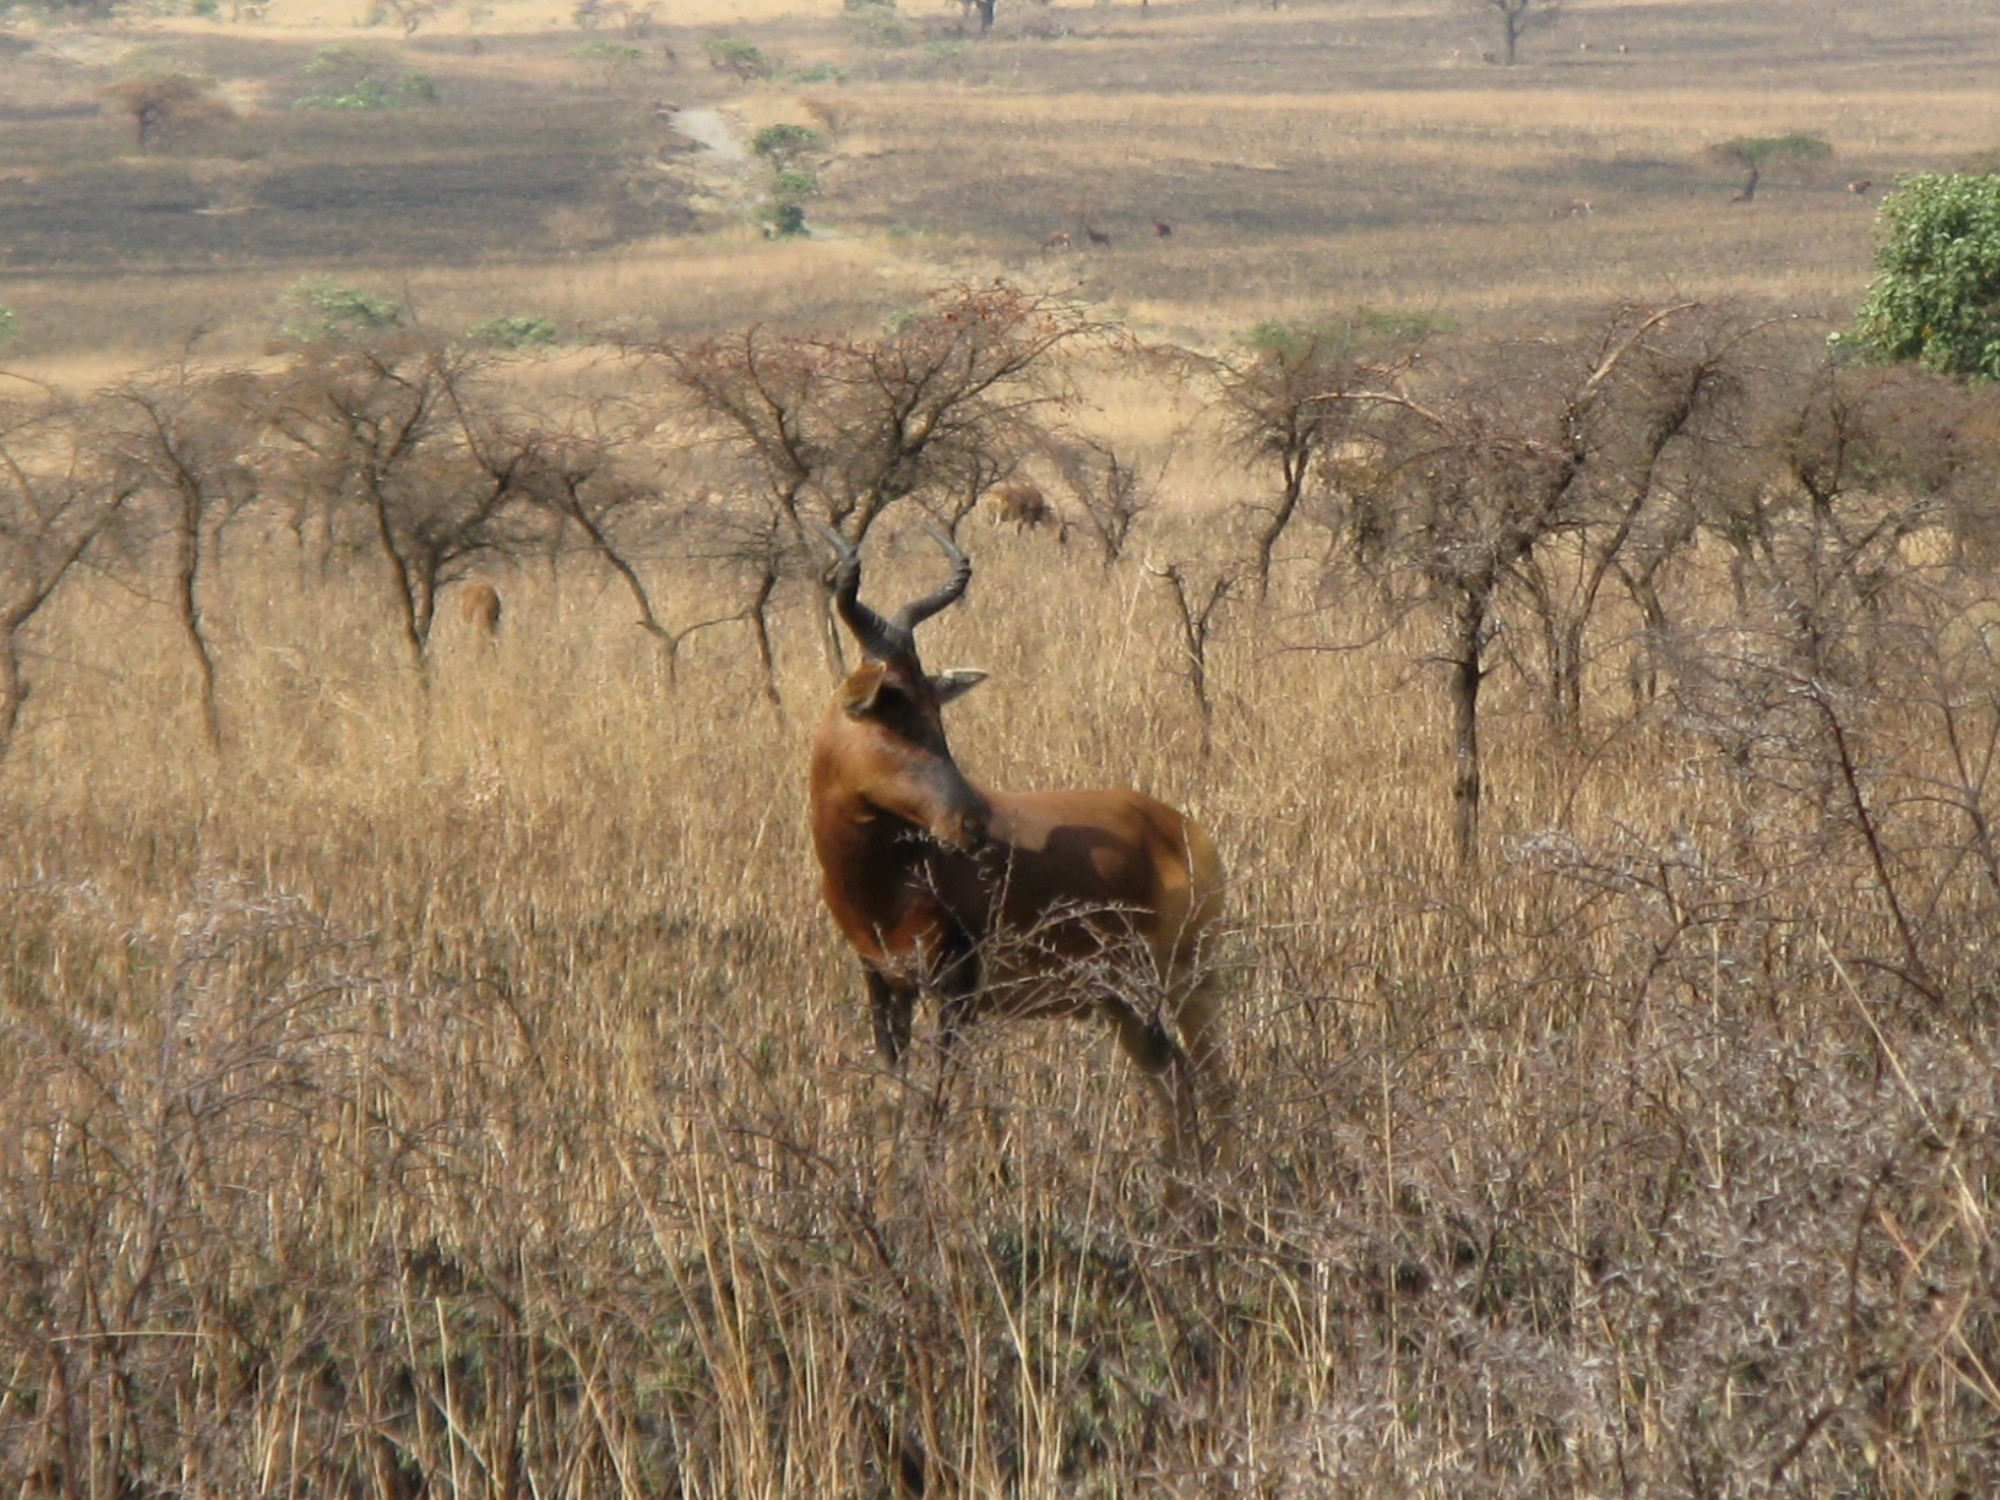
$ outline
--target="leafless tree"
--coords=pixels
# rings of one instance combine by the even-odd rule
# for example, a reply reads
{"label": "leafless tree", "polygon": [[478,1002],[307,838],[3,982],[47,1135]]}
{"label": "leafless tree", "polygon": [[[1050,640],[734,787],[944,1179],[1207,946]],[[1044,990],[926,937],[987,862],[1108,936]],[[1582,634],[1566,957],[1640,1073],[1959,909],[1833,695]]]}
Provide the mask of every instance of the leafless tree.
{"label": "leafless tree", "polygon": [[1573,744],[1581,730],[1584,676],[1590,661],[1586,635],[1599,615],[1604,586],[1622,578],[1654,630],[1661,628],[1656,586],[1662,567],[1694,537],[1693,517],[1682,499],[1701,477],[1708,447],[1734,436],[1730,424],[1744,387],[1745,345],[1757,328],[1681,303],[1657,310],[1627,310],[1602,331],[1585,385],[1561,417],[1582,444],[1582,477],[1543,543],[1524,554],[1517,574],[1540,630],[1547,719],[1560,740]]}
{"label": "leafless tree", "polygon": [[1586,634],[1604,585],[1637,533],[1645,508],[1659,498],[1661,459],[1690,429],[1725,380],[1719,351],[1696,339],[1684,347],[1663,342],[1665,330],[1697,309],[1683,305],[1619,314],[1597,340],[1580,348],[1510,348],[1460,370],[1432,372],[1421,389],[1407,375],[1376,390],[1342,390],[1337,399],[1369,417],[1365,431],[1384,450],[1378,480],[1347,506],[1366,500],[1380,566],[1417,584],[1403,599],[1435,609],[1443,623],[1442,663],[1451,718],[1455,847],[1462,864],[1476,862],[1484,776],[1479,707],[1506,596],[1513,591],[1539,617],[1552,705],[1578,702]]}
{"label": "leafless tree", "polygon": [[1299,513],[1320,464],[1333,450],[1362,436],[1373,404],[1348,399],[1357,393],[1383,390],[1393,384],[1404,361],[1377,362],[1357,356],[1352,329],[1309,329],[1277,339],[1246,362],[1219,358],[1210,367],[1225,433],[1236,448],[1254,461],[1274,466],[1279,488],[1255,533],[1253,567],[1260,599],[1267,596],[1274,552]]}
{"label": "leafless tree", "polygon": [[1501,22],[1505,64],[1511,66],[1517,62],[1519,42],[1529,31],[1550,26],[1559,20],[1566,0],[1474,0],[1480,7],[1494,11]]}
{"label": "leafless tree", "polygon": [[[1891,978],[1932,1007],[1943,1005],[1959,946],[1933,936],[1961,869],[1976,871],[1990,897],[2000,899],[1990,788],[2000,742],[2000,706],[1986,622],[1995,612],[1989,573],[1949,547],[1951,510],[1989,495],[1997,475],[1974,420],[1981,395],[1920,371],[1849,367],[1823,358],[1801,372],[1768,372],[1736,489],[1757,494],[1757,504],[1708,508],[1703,521],[1755,532],[1736,536],[1734,612],[1688,648],[1673,691],[1680,724],[1713,745],[1727,774],[1741,782],[1746,809],[1786,800],[1808,811],[1794,849],[1762,854],[1802,864],[1858,856],[1856,900],[1874,905],[1885,946],[1848,955],[1859,967]],[[1758,841],[1747,814],[1738,849],[1749,852]]]}
{"label": "leafless tree", "polygon": [[119,520],[132,496],[132,484],[100,464],[86,422],[72,405],[51,396],[0,402],[0,753],[11,744],[31,685],[23,670],[23,634],[106,530]]}
{"label": "leafless tree", "polygon": [[[814,554],[813,524],[832,525],[858,544],[892,504],[923,496],[953,520],[970,511],[985,488],[1012,468],[1074,394],[1059,353],[1111,332],[1072,301],[997,284],[941,293],[927,310],[876,340],[782,335],[759,327],[725,338],[634,348],[679,400],[691,435],[715,444],[740,463],[752,508],[774,514],[788,543]],[[821,609],[823,646],[831,672],[840,670],[840,646],[829,615]]]}
{"label": "leafless tree", "polygon": [[303,467],[300,482],[329,503],[358,510],[373,546],[392,582],[397,617],[411,664],[423,675],[439,590],[465,573],[483,553],[521,550],[524,496],[519,480],[532,451],[515,449],[500,459],[481,445],[480,357],[418,335],[395,334],[374,342],[309,347],[262,395],[264,418],[289,442]]}
{"label": "leafless tree", "polygon": [[217,686],[217,663],[205,616],[206,579],[216,560],[223,525],[257,497],[256,473],[240,454],[248,429],[247,382],[241,377],[198,368],[185,353],[177,363],[123,382],[104,393],[100,439],[121,469],[121,482],[140,496],[157,499],[171,550],[171,594],[178,623],[197,673],[205,734],[212,749],[222,749],[222,728]]}
{"label": "leafless tree", "polygon": [[1051,434],[1042,447],[1082,515],[1084,525],[1098,545],[1106,567],[1119,561],[1136,523],[1154,503],[1158,487],[1158,471],[1148,475],[1106,442],[1078,434]]}
{"label": "leafless tree", "polygon": [[1200,715],[1203,753],[1208,754],[1213,710],[1209,681],[1209,647],[1221,622],[1220,611],[1237,584],[1237,579],[1230,571],[1216,570],[1204,583],[1193,580],[1180,562],[1151,570],[1166,583],[1178,628],[1183,667]]}

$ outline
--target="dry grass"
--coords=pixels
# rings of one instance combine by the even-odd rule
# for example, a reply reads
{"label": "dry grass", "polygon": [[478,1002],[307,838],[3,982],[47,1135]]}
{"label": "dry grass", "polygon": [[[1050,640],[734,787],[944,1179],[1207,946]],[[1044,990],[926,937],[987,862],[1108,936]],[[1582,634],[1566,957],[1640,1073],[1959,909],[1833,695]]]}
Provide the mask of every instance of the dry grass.
{"label": "dry grass", "polygon": [[[695,634],[671,674],[618,588],[577,558],[491,570],[508,606],[497,649],[470,639],[448,600],[429,688],[412,680],[368,558],[326,578],[256,514],[232,525],[209,596],[227,754],[210,756],[163,580],[143,538],[33,628],[33,697],[0,775],[0,1488],[35,1494],[1212,1495],[1975,1495],[2000,1484],[1992,855],[1962,815],[1940,704],[1977,753],[1995,729],[1978,568],[1926,554],[1861,642],[1885,664],[1835,698],[1889,854],[1875,863],[1801,692],[1749,698],[1781,621],[1731,597],[1727,557],[1697,553],[1674,583],[1680,692],[1639,703],[1625,680],[1633,622],[1598,629],[1581,746],[1549,731],[1505,635],[1487,691],[1489,801],[1482,871],[1455,870],[1434,621],[1384,619],[1366,588],[1324,585],[1325,533],[1296,533],[1266,609],[1231,605],[1211,661],[1215,722],[1199,721],[1155,564],[1224,562],[1261,477],[1188,430],[1190,393],[1116,366],[1093,380],[1098,426],[1161,478],[1162,500],[1119,565],[972,523],[973,594],[925,629],[928,659],[994,671],[951,720],[967,768],[999,785],[1135,783],[1213,828],[1232,868],[1231,1053],[1243,1096],[1241,1161],[1170,1198],[1140,1091],[1108,1037],[1083,1024],[983,1032],[939,1109],[934,1055],[892,1075],[873,1060],[857,976],[818,906],[802,811],[806,742],[825,690],[803,589],[779,596],[780,714],[763,704],[746,630]],[[175,258],[118,215],[156,189],[178,204],[238,159],[218,143],[131,159],[114,122],[49,119],[0,130],[0,249],[59,246],[7,262],[11,368],[85,388],[163,355],[204,324],[216,358],[259,356],[300,273],[406,298],[436,327],[508,313],[696,331],[770,321],[865,326],[955,275],[1070,283],[1141,328],[1200,343],[1366,304],[1516,330],[1665,285],[1840,318],[1867,278],[1870,209],[1835,181],[1776,183],[1741,209],[1705,149],[1729,135],[1811,128],[1835,142],[1838,179],[1936,165],[1990,145],[1994,26],[1970,7],[1592,3],[1500,75],[1465,13],[1384,4],[1008,6],[991,43],[864,47],[826,6],[694,0],[668,26],[683,53],[727,27],[798,66],[838,61],[848,82],[740,89],[698,63],[595,94],[553,9],[521,5],[402,54],[448,75],[444,106],[416,125],[252,117],[256,173],[339,159],[358,171],[555,145],[615,177],[656,150],[651,98],[725,107],[748,128],[836,90],[839,120],[811,242],[768,243],[725,215],[597,233],[561,194],[465,207],[480,255],[438,255],[370,206],[297,202],[293,251]],[[278,96],[346,12],[280,0],[271,27],[174,31],[180,57]],[[124,37],[0,65],[33,110],[87,99]],[[644,562],[671,624],[728,613],[741,598],[671,535]],[[870,594],[917,588],[934,557],[905,531],[871,545]],[[582,350],[535,372],[550,408],[627,378]],[[1886,894],[1907,892],[1934,999],[1913,983]],[[1105,252],[1041,256],[1043,236],[1087,222],[1115,233]]]}
{"label": "dry grass", "polygon": [[[750,645],[736,630],[695,636],[673,682],[616,593],[581,563],[496,572],[509,609],[497,651],[448,620],[428,692],[402,667],[369,565],[336,582],[296,567],[284,531],[237,542],[211,597],[229,754],[207,756],[166,606],[124,586],[79,591],[37,637],[39,694],[0,784],[0,1028],[1,1482],[30,1494],[167,1486],[189,1493],[856,1495],[926,1493],[1977,1494],[1992,1482],[1995,1335],[1986,1188],[1996,1164],[1987,895],[1964,876],[1965,832],[1899,795],[1942,768],[1919,698],[1856,697],[1853,724],[1909,882],[1939,881],[1924,931],[1950,999],[1933,1009],[1876,962],[1895,953],[1865,850],[1814,789],[1824,764],[1773,756],[1747,781],[1692,720],[1629,705],[1614,627],[1591,690],[1589,754],[1549,738],[1517,677],[1493,679],[1491,865],[1475,878],[1451,870],[1441,716],[1422,622],[1384,632],[1365,601],[1314,597],[1316,542],[1289,556],[1269,612],[1235,614],[1217,648],[1215,748],[1206,756],[1155,576],[982,528],[973,597],[926,629],[929,657],[994,670],[952,721],[967,766],[1001,784],[1134,782],[1185,805],[1216,830],[1233,869],[1232,1051],[1243,1094],[1240,1169],[1193,1184],[1195,1211],[1171,1214],[1138,1089],[1107,1039],[1082,1024],[983,1032],[941,1113],[932,1058],[897,1078],[871,1060],[856,978],[816,904],[800,806],[806,737],[825,686],[799,603],[781,617],[783,716],[756,700]],[[1741,647],[1760,629],[1698,565],[1675,596]],[[665,553],[651,567],[677,619],[716,612],[718,581]],[[877,547],[869,589],[891,598],[929,576],[926,549]],[[1106,424],[1134,442],[1172,401],[1132,374]],[[1213,551],[1218,535],[1156,516],[1140,549],[1157,559]],[[1168,491],[1195,484],[1213,456],[1187,449]]]}

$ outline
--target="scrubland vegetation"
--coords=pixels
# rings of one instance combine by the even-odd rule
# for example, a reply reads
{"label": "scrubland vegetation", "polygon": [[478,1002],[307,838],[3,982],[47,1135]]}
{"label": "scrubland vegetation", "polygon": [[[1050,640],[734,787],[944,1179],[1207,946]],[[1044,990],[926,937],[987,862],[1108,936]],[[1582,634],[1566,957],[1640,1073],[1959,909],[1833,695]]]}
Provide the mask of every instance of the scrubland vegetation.
{"label": "scrubland vegetation", "polygon": [[[1969,80],[1996,39],[1964,6],[1823,14],[1828,49],[1801,62],[1792,7],[1582,5],[1492,69],[1465,11],[1007,5],[988,40],[959,42],[959,9],[904,10],[905,43],[777,6],[647,36],[643,84],[582,42],[420,23],[381,74],[306,70],[332,42],[270,21],[148,35],[232,101],[147,147],[71,31],[0,58],[47,92],[0,136],[8,338],[0,432],[0,1486],[20,1495],[1979,1495],[2000,1483],[1996,993],[2000,410],[1993,391],[1829,348],[1867,286],[1871,210],[1848,180],[1952,166],[1994,142]],[[858,975],[820,907],[803,818],[806,742],[832,682],[818,521],[865,539],[869,597],[906,598],[937,581],[922,522],[952,527],[977,569],[968,600],[924,627],[925,660],[994,674],[949,719],[958,758],[994,786],[1140,785],[1211,827],[1229,863],[1228,1046],[1238,1093],[1235,1157],[1176,1177],[1112,1038],[1083,1023],[974,1030],[948,1085],[933,1049],[893,1072],[874,1058]],[[776,144],[733,175],[650,132],[663,89]],[[368,93],[371,75],[410,103],[292,110],[241,83]],[[764,239],[773,171],[812,173],[804,235]],[[1062,524],[997,525],[990,490],[1027,481]],[[771,59],[769,76],[710,65],[702,41],[734,38]],[[505,600],[497,631],[459,606],[482,580]]]}

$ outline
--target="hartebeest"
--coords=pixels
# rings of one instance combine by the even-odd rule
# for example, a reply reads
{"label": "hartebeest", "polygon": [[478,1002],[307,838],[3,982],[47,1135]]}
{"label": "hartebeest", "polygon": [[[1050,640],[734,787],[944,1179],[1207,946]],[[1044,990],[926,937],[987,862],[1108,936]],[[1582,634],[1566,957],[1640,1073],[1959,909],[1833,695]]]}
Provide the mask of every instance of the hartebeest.
{"label": "hartebeest", "polygon": [[1046,526],[1061,530],[1061,519],[1038,486],[1030,481],[1016,480],[998,485],[988,492],[992,502],[994,524],[1011,526],[1018,532]]}
{"label": "hartebeest", "polygon": [[491,642],[497,639],[502,616],[502,601],[495,587],[485,580],[475,579],[467,585],[460,598],[461,617],[484,641]]}
{"label": "hartebeest", "polygon": [[1067,1016],[1094,1010],[1109,1018],[1125,1051],[1154,1084],[1169,1112],[1169,1148],[1175,1156],[1223,1136],[1229,1095],[1217,1033],[1217,998],[1202,956],[1223,904],[1223,870],[1210,836],[1173,808],[1132,790],[1062,790],[1010,793],[980,787],[963,774],[950,752],[940,711],[986,675],[961,669],[929,676],[919,660],[914,629],[964,595],[971,564],[951,540],[933,530],[953,569],[945,585],[884,617],[859,600],[859,552],[835,532],[834,599],[862,654],[819,725],[811,761],[811,828],[828,908],[862,962],[879,1052],[894,1063],[909,1047],[915,1005],[925,989],[939,996],[943,1045],[976,1015]]}

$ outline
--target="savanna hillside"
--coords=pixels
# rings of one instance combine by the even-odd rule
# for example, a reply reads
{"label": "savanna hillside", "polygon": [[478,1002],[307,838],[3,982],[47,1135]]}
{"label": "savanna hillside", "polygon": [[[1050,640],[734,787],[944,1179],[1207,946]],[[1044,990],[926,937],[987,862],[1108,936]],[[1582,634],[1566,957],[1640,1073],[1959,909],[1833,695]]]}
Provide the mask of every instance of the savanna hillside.
{"label": "savanna hillside", "polygon": [[[2000,25],[1972,6],[1575,2],[1504,67],[1489,16],[1450,4],[1001,6],[985,39],[948,6],[412,9],[377,25],[310,0],[255,11],[62,19],[16,8],[0,38],[0,710],[0,1481],[18,1494],[1982,1495],[2000,1479],[1995,1002],[1995,401],[1985,391],[1828,353],[1869,281],[1873,203],[1898,173],[1990,164]],[[1234,1150],[1179,1172],[1161,1163],[1155,1114],[1107,1035],[1083,1023],[975,1030],[949,1086],[931,1049],[897,1073],[874,1059],[855,968],[820,909],[802,809],[806,744],[831,684],[817,520],[866,534],[866,597],[891,605],[938,581],[921,520],[953,527],[977,569],[970,597],[923,628],[926,661],[992,671],[950,721],[965,766],[996,786],[1136,784],[1191,811],[1225,850]],[[981,495],[1002,478],[1036,483],[1062,524],[1003,528]]]}

